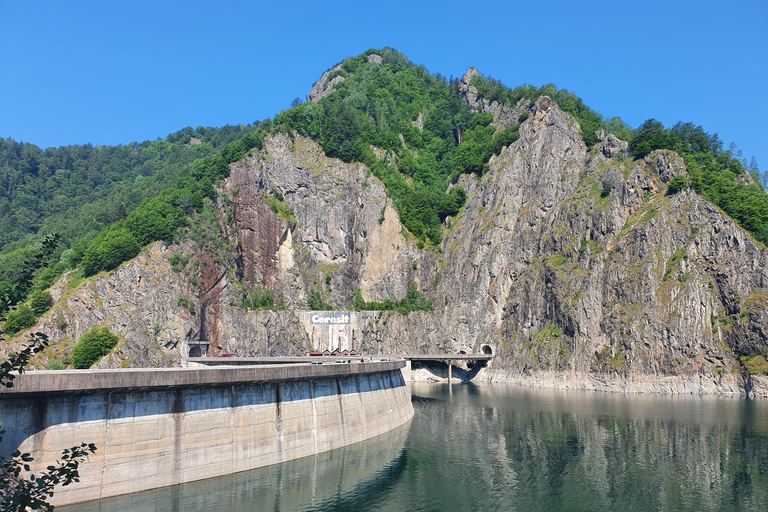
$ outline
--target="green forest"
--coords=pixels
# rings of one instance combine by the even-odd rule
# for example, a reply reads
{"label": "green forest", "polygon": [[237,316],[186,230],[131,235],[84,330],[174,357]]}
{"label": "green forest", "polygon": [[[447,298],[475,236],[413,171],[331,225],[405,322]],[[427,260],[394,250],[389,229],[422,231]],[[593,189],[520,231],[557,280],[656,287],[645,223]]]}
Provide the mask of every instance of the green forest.
{"label": "green forest", "polygon": [[[76,269],[85,277],[114,268],[137,255],[147,244],[157,240],[171,241],[215,197],[218,182],[229,175],[229,164],[260,148],[270,133],[306,136],[318,142],[329,157],[365,164],[384,184],[405,226],[421,248],[439,250],[448,217],[459,215],[467,198],[464,189],[454,185],[462,174],[484,176],[490,157],[518,139],[520,125],[528,120],[528,113],[522,113],[514,126],[496,126],[491,112],[473,113],[459,94],[460,80],[432,74],[395,50],[386,48],[346,59],[330,70],[330,77],[343,76],[344,80],[334,86],[333,92],[316,103],[295,100],[292,107],[263,122],[218,128],[187,127],[162,139],[118,146],[69,146],[42,150],[34,145],[0,138],[0,292],[7,294],[26,258],[39,248],[44,236],[57,233],[60,243],[49,265],[38,274],[32,290],[36,302],[23,312],[32,319],[46,299],[39,295],[65,271]],[[689,187],[717,205],[760,241],[768,245],[768,201],[755,160],[748,164],[733,146],[726,150],[717,136],[706,133],[700,126],[682,122],[668,128],[651,118],[634,130],[618,117],[606,118],[587,107],[579,97],[552,84],[509,88],[489,77],[475,76],[472,81],[481,98],[509,105],[547,95],[579,121],[583,140],[589,149],[598,142],[595,132],[601,129],[629,142],[630,156],[637,159],[660,147],[677,151],[686,159],[691,179],[670,183],[670,193]],[[368,63],[369,54],[381,55],[382,63]]]}
{"label": "green forest", "polygon": [[733,144],[728,150],[723,150],[723,144],[716,135],[707,134],[700,126],[680,122],[668,129],[654,119],[649,119],[630,135],[629,148],[635,158],[642,158],[655,149],[668,149],[679,153],[685,160],[690,180],[677,177],[670,182],[670,192],[675,192],[689,187],[720,208],[759,241],[768,245],[768,195],[761,178],[757,163],[754,158],[748,165]]}
{"label": "green forest", "polygon": [[[227,162],[220,162],[222,150],[245,139],[256,131],[260,123],[238,126],[185,128],[162,139],[121,146],[69,146],[42,150],[36,146],[0,138],[0,286],[0,290],[7,293],[8,283],[16,282],[24,261],[38,249],[44,235],[56,233],[60,242],[51,264],[39,274],[33,290],[39,291],[48,287],[63,272],[79,267],[87,275],[113,268],[136,255],[145,244],[158,239],[170,239],[175,229],[184,223],[187,215],[203,206],[203,197],[213,197],[215,182],[228,173]],[[195,177],[202,167],[219,169],[221,175]]]}

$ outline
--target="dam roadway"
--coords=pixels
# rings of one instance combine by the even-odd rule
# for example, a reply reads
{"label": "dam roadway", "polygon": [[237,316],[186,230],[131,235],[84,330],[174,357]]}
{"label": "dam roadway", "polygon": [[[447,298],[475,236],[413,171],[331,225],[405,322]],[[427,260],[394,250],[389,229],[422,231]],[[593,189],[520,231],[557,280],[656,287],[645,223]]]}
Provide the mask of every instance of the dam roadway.
{"label": "dam roadway", "polygon": [[32,472],[37,474],[60,458],[63,450],[84,442],[97,444],[97,452],[80,466],[80,482],[56,490],[51,504],[62,505],[141,491],[234,473],[316,454],[368,439],[406,424],[415,414],[401,371],[407,364],[404,360],[343,364],[312,364],[304,357],[301,364],[231,366],[161,369],[131,369],[27,372],[16,377],[13,388],[0,388],[0,413],[6,433],[0,446],[0,455],[7,457],[16,449],[33,455]]}
{"label": "dam roadway", "polygon": [[362,358],[367,363],[394,360],[415,360],[420,361],[424,360],[445,361],[459,360],[470,361],[490,361],[494,355],[486,354],[442,354],[424,354],[406,355],[402,354],[390,355],[349,355],[327,356],[284,356],[274,357],[252,356],[219,356],[191,357],[187,358],[187,362],[209,365],[249,365],[307,363],[334,363],[338,361],[346,361],[359,362]]}
{"label": "dam roadway", "polygon": [[237,356],[221,356],[191,357],[187,358],[187,363],[196,366],[209,366],[228,365],[226,366],[279,364],[292,363],[307,363],[315,365],[349,362],[363,362],[367,363],[396,360],[406,360],[404,372],[409,377],[412,361],[446,361],[448,368],[448,383],[452,381],[452,361],[477,361],[486,363],[492,359],[493,355],[489,353],[477,354],[451,354],[441,353],[439,354],[417,354],[377,355],[373,356],[357,355],[317,356],[287,356],[274,357],[252,356],[247,357]]}

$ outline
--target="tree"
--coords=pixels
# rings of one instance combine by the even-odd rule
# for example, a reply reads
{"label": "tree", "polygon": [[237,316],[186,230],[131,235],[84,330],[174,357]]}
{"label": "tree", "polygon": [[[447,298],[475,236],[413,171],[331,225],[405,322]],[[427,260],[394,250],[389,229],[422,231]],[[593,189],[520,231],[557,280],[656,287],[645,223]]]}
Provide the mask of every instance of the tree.
{"label": "tree", "polygon": [[94,275],[102,271],[107,271],[115,269],[122,263],[138,255],[141,249],[133,234],[125,227],[114,227],[106,230],[95,240],[90,244],[85,252],[82,262],[83,271],[86,276]]}
{"label": "tree", "polygon": [[111,333],[107,327],[95,327],[85,334],[74,348],[72,359],[73,366],[77,369],[87,369],[100,360],[105,355],[109,353],[114,346],[118,343],[119,339],[115,334]]}
{"label": "tree", "polygon": [[53,304],[53,299],[49,291],[35,291],[30,296],[29,302],[32,312],[38,317],[44,314]]}
{"label": "tree", "polygon": [[603,180],[602,184],[601,197],[602,198],[608,197],[610,194],[612,189],[612,185],[610,181],[606,180]]}
{"label": "tree", "polygon": [[55,250],[58,244],[59,236],[55,234],[45,236],[39,247],[20,263],[18,273],[6,291],[0,291],[0,317],[4,320],[7,313],[14,307],[25,299],[28,292],[32,285],[34,276],[39,269],[44,267],[47,263],[48,259]]}
{"label": "tree", "polygon": [[656,149],[668,147],[668,139],[666,131],[662,123],[653,119],[649,119],[642,124],[638,131],[629,143],[629,150],[634,154],[635,158],[641,158]]}
{"label": "tree", "polygon": [[456,215],[464,205],[466,201],[466,193],[462,187],[453,187],[443,198],[437,208],[438,215],[441,221],[445,221],[446,217]]}
{"label": "tree", "polygon": [[23,330],[33,326],[36,322],[36,318],[33,312],[27,304],[23,304],[15,310],[8,312],[3,329],[6,333],[12,336]]}
{"label": "tree", "polygon": [[[66,486],[79,481],[79,464],[90,454],[96,453],[96,444],[81,443],[80,445],[64,450],[61,459],[41,473],[26,475],[30,470],[30,464],[33,460],[31,454],[16,450],[9,459],[0,458],[0,510],[7,511],[43,510],[51,511],[55,508],[46,501],[54,494],[54,488],[58,485]],[[25,295],[31,285],[34,273],[44,265],[58,243],[58,237],[54,235],[44,237],[41,250],[24,262],[22,274],[17,282],[12,285],[10,294],[0,292],[0,321],[5,320],[5,311],[11,311],[17,304],[20,296]],[[17,374],[22,374],[32,355],[41,351],[48,345],[48,337],[42,333],[30,334],[30,343],[19,353],[11,356],[0,365],[0,385],[10,388]],[[4,432],[0,424],[0,442]],[[0,333],[0,342],[5,338]]]}
{"label": "tree", "polygon": [[667,194],[672,195],[684,189],[689,187],[688,181],[684,175],[677,175],[669,182]]}
{"label": "tree", "polygon": [[314,292],[309,294],[307,301],[308,303],[308,309],[316,311],[329,310],[333,309],[331,305],[323,301],[320,292]]}

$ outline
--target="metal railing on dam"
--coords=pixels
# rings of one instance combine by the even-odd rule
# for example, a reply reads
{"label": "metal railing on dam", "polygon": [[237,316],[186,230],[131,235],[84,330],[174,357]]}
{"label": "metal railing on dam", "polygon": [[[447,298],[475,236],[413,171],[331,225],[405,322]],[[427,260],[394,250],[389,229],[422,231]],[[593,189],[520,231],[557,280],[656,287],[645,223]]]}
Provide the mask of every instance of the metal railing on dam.
{"label": "metal railing on dam", "polygon": [[368,439],[404,424],[413,417],[413,408],[401,371],[404,360],[346,364],[257,366],[28,372],[15,378],[13,388],[0,390],[0,415],[6,434],[0,447],[0,455],[8,455],[16,449],[34,455],[33,474],[58,460],[63,450],[83,442],[96,443],[98,452],[80,467],[80,482],[57,490],[51,502],[55,505],[85,501],[198,480],[251,469],[311,455]]}

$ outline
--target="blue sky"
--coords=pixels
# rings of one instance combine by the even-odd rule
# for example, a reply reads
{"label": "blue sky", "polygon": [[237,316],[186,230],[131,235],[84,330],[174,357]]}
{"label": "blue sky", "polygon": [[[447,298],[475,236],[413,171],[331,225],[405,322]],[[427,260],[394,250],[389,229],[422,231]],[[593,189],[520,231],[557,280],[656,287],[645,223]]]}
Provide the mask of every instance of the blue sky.
{"label": "blue sky", "polygon": [[635,128],[651,116],[669,126],[680,120],[701,124],[706,131],[719,134],[726,147],[734,140],[747,159],[755,155],[762,171],[768,169],[767,129],[768,105],[762,95],[768,81],[768,0],[615,2],[599,1],[406,2],[398,0],[375,2],[146,1],[116,2],[76,0],[60,1],[0,0],[0,136],[48,147],[73,144],[121,144],[163,137],[184,127],[248,123],[269,118],[289,106],[292,98],[304,97],[323,72],[337,62],[371,48],[394,47],[434,73],[459,76],[472,66],[512,87],[526,83],[540,85],[550,82],[574,92],[595,110],[608,117],[619,116]]}

